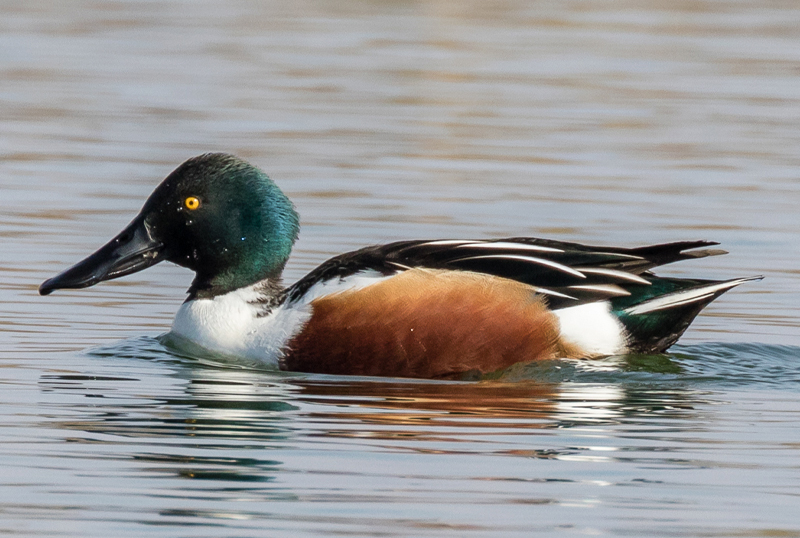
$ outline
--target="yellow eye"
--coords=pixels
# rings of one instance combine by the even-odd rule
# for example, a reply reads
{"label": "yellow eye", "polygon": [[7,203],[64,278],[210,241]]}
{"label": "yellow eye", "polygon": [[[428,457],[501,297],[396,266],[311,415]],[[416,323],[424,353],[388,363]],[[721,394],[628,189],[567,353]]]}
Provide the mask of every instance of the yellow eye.
{"label": "yellow eye", "polygon": [[197,197],[191,196],[184,199],[184,204],[186,208],[193,211],[199,208],[201,204],[200,200]]}

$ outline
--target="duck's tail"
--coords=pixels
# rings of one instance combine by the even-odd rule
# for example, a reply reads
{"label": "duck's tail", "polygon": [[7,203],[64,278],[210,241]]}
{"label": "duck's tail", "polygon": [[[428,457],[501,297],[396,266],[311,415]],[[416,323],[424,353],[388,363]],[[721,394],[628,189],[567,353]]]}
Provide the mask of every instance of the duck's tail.
{"label": "duck's tail", "polygon": [[631,352],[652,353],[663,352],[677,341],[700,311],[712,301],[730,289],[748,281],[761,280],[763,276],[757,276],[718,281],[653,277],[644,276],[651,282],[651,286],[642,286],[635,290],[629,287],[632,295],[611,300],[612,311],[624,325],[628,333],[627,347]]}

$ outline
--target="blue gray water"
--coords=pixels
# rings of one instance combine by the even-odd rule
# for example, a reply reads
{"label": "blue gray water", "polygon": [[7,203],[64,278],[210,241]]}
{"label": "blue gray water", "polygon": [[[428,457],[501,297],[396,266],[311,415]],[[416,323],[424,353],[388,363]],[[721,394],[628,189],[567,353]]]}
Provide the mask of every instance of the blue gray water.
{"label": "blue gray water", "polygon": [[[255,2],[106,2],[78,0],[67,2],[0,2],[0,500],[0,533],[17,536],[283,536],[504,537],[533,535],[800,536],[800,251],[800,83],[800,7],[793,2],[707,1],[671,5],[654,2]],[[185,158],[207,151],[231,151],[264,168],[297,204],[304,228],[285,278],[295,280],[331,255],[369,244],[407,238],[534,236],[626,246],[681,239],[717,239],[731,254],[664,267],[662,274],[722,278],[763,274],[766,278],[731,291],[705,311],[669,355],[613,357],[597,361],[557,361],[515,368],[498,379],[477,383],[449,383],[289,374],[179,355],[160,344],[192,275],[167,264],[86,290],[37,296],[37,284],[103,244],[132,218],[154,186]]]}

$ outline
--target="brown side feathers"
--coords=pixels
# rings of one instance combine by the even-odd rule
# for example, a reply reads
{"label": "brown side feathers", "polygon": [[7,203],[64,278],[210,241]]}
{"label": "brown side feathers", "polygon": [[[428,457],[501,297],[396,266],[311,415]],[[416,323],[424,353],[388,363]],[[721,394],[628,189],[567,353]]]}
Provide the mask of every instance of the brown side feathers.
{"label": "brown side feathers", "polygon": [[429,378],[449,378],[467,372],[489,373],[519,362],[563,356],[565,350],[559,342],[558,321],[530,286],[511,280],[469,272],[414,269],[362,289],[329,295],[312,301],[312,316],[304,329],[290,341],[282,365],[287,370],[335,374]]}

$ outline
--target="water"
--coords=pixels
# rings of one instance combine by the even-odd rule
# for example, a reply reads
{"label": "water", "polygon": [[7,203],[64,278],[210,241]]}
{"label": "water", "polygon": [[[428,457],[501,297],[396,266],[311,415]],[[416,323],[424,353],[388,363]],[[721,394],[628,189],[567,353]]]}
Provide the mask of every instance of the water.
{"label": "water", "polygon": [[[799,263],[800,149],[800,8],[793,2],[596,3],[460,2],[100,2],[96,1],[0,3],[0,301],[0,533],[28,536],[527,536],[531,535],[800,536],[800,417]],[[614,357],[594,362],[557,361],[512,369],[499,379],[480,383],[437,383],[276,373],[175,355],[160,343],[192,275],[167,265],[86,290],[37,296],[38,284],[104,243],[131,219],[153,187],[182,160],[205,151],[231,151],[265,168],[295,202],[302,217],[302,236],[285,276],[291,282],[331,255],[368,244],[407,238],[533,236],[626,246],[680,239],[718,239],[732,254],[665,267],[662,274],[724,278],[761,274],[767,278],[732,291],[708,308],[669,355]]]}

